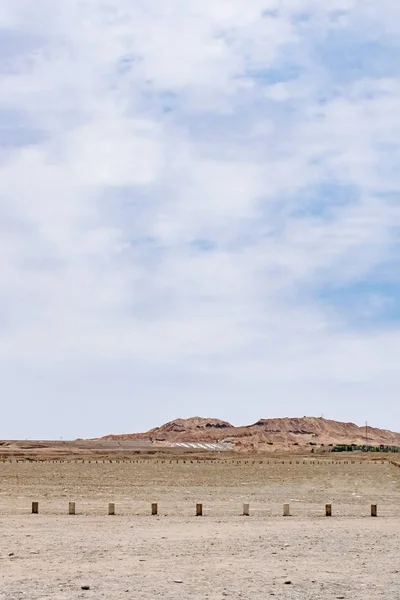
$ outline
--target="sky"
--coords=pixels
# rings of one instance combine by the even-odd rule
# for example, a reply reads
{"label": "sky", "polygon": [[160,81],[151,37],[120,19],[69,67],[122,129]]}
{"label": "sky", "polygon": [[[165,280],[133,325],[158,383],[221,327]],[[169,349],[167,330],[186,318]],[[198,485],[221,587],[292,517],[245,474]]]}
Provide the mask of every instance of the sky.
{"label": "sky", "polygon": [[312,415],[400,430],[400,173],[400,2],[393,0],[97,0],[4,0],[0,1],[0,362],[1,396],[0,439],[63,439],[147,430],[177,417],[209,416],[247,425],[261,418]]}

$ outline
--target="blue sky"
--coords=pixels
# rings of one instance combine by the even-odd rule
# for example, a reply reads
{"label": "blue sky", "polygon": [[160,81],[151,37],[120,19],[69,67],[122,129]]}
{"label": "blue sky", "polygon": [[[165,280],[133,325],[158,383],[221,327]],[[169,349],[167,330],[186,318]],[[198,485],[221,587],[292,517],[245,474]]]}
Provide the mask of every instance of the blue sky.
{"label": "blue sky", "polygon": [[268,417],[318,415],[400,430],[399,391],[400,312],[399,243],[400,77],[399,64],[400,4],[395,0],[368,1],[354,0],[163,0],[2,0],[0,7],[0,368],[2,387],[1,438],[72,438],[147,429],[175,417],[216,416],[240,425]]}

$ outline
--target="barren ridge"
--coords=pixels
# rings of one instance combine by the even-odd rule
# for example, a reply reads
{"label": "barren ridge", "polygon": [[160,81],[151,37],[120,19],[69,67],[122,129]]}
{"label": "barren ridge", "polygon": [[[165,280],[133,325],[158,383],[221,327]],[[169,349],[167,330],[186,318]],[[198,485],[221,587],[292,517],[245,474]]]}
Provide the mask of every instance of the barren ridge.
{"label": "barren ridge", "polygon": [[244,449],[260,449],[269,446],[287,447],[293,445],[305,446],[313,445],[360,444],[377,445],[400,446],[400,433],[369,427],[360,427],[353,423],[347,423],[315,417],[262,419],[251,425],[235,427],[228,422],[213,418],[194,417],[187,419],[177,419],[143,433],[137,433],[105,436],[101,439],[118,440],[149,440],[153,442],[167,443],[180,442],[208,442],[221,441],[232,442],[238,447]]}

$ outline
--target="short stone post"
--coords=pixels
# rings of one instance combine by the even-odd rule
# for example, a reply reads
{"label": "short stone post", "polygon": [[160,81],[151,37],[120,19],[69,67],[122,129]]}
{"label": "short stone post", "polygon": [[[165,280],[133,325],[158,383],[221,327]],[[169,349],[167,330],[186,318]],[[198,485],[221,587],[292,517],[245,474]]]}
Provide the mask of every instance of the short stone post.
{"label": "short stone post", "polygon": [[108,512],[109,515],[115,515],[115,504],[113,503],[109,503]]}
{"label": "short stone post", "polygon": [[157,503],[152,503],[151,508],[151,512],[152,516],[156,516],[158,513],[158,507]]}
{"label": "short stone post", "polygon": [[197,504],[196,505],[196,516],[202,516],[203,514],[203,505],[199,503]]}
{"label": "short stone post", "polygon": [[69,502],[69,515],[75,515],[75,502]]}
{"label": "short stone post", "polygon": [[288,504],[284,504],[283,511],[283,516],[286,517],[290,516],[290,505]]}
{"label": "short stone post", "polygon": [[332,515],[332,506],[331,504],[327,504],[326,506],[326,510],[325,511],[326,517],[331,517]]}
{"label": "short stone post", "polygon": [[248,504],[243,504],[243,516],[248,516],[250,515],[249,511],[250,505]]}
{"label": "short stone post", "polygon": [[377,517],[377,505],[371,505],[371,517]]}
{"label": "short stone post", "polygon": [[32,514],[38,514],[39,512],[39,503],[37,502],[32,502]]}

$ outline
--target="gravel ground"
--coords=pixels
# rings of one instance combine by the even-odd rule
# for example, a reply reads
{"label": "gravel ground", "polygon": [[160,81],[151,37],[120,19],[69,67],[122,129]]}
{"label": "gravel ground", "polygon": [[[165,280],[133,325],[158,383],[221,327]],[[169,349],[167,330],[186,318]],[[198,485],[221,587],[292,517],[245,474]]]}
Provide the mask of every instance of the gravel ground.
{"label": "gravel ground", "polygon": [[378,503],[381,516],[400,516],[400,470],[387,463],[360,462],[336,463],[321,461],[308,462],[283,460],[279,461],[246,461],[203,463],[180,462],[165,463],[150,461],[127,463],[0,463],[0,515],[21,515],[30,513],[31,501],[39,501],[41,514],[66,514],[69,501],[75,501],[79,513],[87,515],[105,515],[109,502],[115,502],[118,514],[149,515],[151,502],[158,502],[161,514],[171,516],[192,516],[196,502],[202,502],[207,516],[238,516],[243,503],[250,503],[253,516],[281,516],[283,503],[290,502],[294,516],[319,516],[326,503],[333,503],[336,516],[364,516],[369,514],[371,504]]}
{"label": "gravel ground", "polygon": [[[26,516],[1,519],[0,566],[0,600],[45,599],[62,600],[79,598],[115,600],[119,599],[182,598],[207,599],[240,598],[244,600],[272,596],[284,599],[315,599],[346,598],[355,600],[369,598],[396,599],[400,598],[400,521],[396,519],[307,519],[283,518],[265,519],[240,517],[219,519],[211,518],[91,517]],[[81,590],[82,586],[90,586],[90,590]]]}
{"label": "gravel ground", "polygon": [[[400,598],[400,470],[388,464],[316,464],[299,464],[280,461],[269,463],[243,463],[126,463],[108,464],[0,463],[0,600],[91,599],[203,598],[208,600],[228,598],[255,599],[273,596],[284,599],[383,598],[387,600]],[[199,519],[194,516],[195,502],[203,502],[205,516]],[[332,501],[334,518],[324,518],[324,504]],[[160,517],[149,516],[151,502],[159,502]],[[282,505],[290,501],[292,517],[282,518]],[[107,503],[115,501],[117,516],[107,517]],[[251,517],[239,516],[244,502],[250,502]],[[32,500],[40,501],[40,515],[30,515]],[[376,520],[369,516],[371,503],[378,503],[379,516]],[[68,503],[76,501],[77,516],[67,516]]]}

